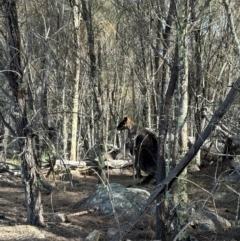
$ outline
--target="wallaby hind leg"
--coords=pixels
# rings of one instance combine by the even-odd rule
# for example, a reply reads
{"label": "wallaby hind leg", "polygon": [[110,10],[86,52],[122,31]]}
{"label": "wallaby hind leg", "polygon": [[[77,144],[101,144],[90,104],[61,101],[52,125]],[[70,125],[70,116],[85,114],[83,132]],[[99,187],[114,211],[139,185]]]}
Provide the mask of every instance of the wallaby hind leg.
{"label": "wallaby hind leg", "polygon": [[136,173],[135,178],[140,179],[138,178],[142,178],[140,165],[139,164],[139,148],[138,146],[135,150],[135,161],[134,165],[136,170]]}
{"label": "wallaby hind leg", "polygon": [[139,179],[143,177],[141,174],[141,171],[139,166],[136,167],[136,171],[135,178],[138,179]]}
{"label": "wallaby hind leg", "polygon": [[146,148],[142,148],[140,153],[139,156],[138,161],[140,169],[146,173],[150,175],[153,173],[155,173],[157,169],[157,165],[155,156]]}

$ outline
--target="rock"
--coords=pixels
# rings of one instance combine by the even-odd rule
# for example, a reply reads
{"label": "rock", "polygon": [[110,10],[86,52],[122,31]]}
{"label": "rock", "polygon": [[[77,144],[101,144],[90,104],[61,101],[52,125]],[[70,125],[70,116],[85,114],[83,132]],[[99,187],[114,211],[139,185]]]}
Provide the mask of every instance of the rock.
{"label": "rock", "polygon": [[189,237],[189,241],[198,241],[198,239],[191,235]]}
{"label": "rock", "polygon": [[60,214],[55,214],[51,217],[50,221],[53,222],[59,223],[61,222],[65,223],[63,222],[68,222],[68,219],[66,215],[64,214],[62,214],[58,213]]}
{"label": "rock", "polygon": [[146,190],[139,189],[135,188],[126,188],[118,183],[113,183],[106,186],[99,185],[96,191],[88,198],[84,202],[82,206],[83,209],[88,209],[97,208],[101,214],[109,214],[113,213],[113,210],[118,213],[121,214],[125,212],[129,213],[134,212],[141,209],[141,208],[147,199],[150,195]]}
{"label": "rock", "polygon": [[100,237],[100,232],[97,230],[95,230],[89,234],[86,238],[85,241],[98,241]]}
{"label": "rock", "polygon": [[202,231],[210,231],[215,232],[229,229],[231,227],[231,223],[227,220],[213,212],[208,210],[199,210],[195,211],[195,209],[192,214],[192,225],[194,225],[198,229]]}
{"label": "rock", "polygon": [[[226,192],[222,190],[221,191],[215,192],[213,195],[213,199],[214,199],[216,204],[221,205],[221,206],[225,204],[230,204],[236,201],[237,201],[237,195],[235,193],[231,192]],[[234,205],[233,208],[235,208]],[[230,207],[232,206],[231,204]]]}
{"label": "rock", "polygon": [[109,230],[108,228],[107,235],[108,239],[110,239],[117,233],[118,229],[114,228],[110,228]]}

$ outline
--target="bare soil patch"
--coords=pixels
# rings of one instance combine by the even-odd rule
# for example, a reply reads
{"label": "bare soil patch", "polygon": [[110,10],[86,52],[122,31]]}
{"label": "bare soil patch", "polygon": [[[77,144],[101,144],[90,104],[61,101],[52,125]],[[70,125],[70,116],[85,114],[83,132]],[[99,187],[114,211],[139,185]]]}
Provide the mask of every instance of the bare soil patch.
{"label": "bare soil patch", "polygon": [[[113,215],[101,215],[96,211],[88,212],[88,210],[80,215],[72,215],[80,211],[76,208],[76,204],[82,201],[95,191],[98,183],[98,179],[96,174],[88,175],[83,175],[77,174],[79,170],[75,170],[73,178],[74,182],[73,188],[68,181],[56,181],[59,190],[55,190],[52,194],[42,191],[42,199],[44,211],[44,216],[47,226],[43,228],[34,227],[27,224],[27,213],[25,205],[25,197],[23,184],[20,178],[4,174],[0,174],[0,240],[55,240],[59,241],[70,240],[85,240],[88,234],[95,230],[101,231],[100,240],[107,240],[107,231],[111,228],[116,228],[117,224]],[[189,200],[198,202],[199,200],[206,201],[207,206],[217,211],[219,215],[227,219],[233,224],[231,230],[215,233],[199,232],[193,227],[190,232],[200,241],[214,240],[227,241],[240,240],[240,230],[236,228],[234,223],[236,215],[237,203],[237,195],[229,193],[229,200],[225,200],[213,202],[209,197],[214,188],[214,178],[216,167],[214,166],[203,167],[200,172],[189,175],[189,179],[197,185],[189,184]],[[155,217],[149,213],[145,213],[139,220],[131,231],[125,238],[132,240],[154,240]],[[119,183],[127,187],[133,184],[132,175],[131,170],[121,175],[110,175],[108,180],[112,183]],[[56,213],[63,213],[69,216],[69,221],[64,223],[59,223],[51,222],[51,217]],[[151,192],[154,187],[153,185],[148,185],[144,187]],[[124,216],[120,220],[121,225],[129,218]],[[168,240],[173,240],[173,236],[169,233]],[[235,189],[238,190],[240,185],[235,183]],[[226,188],[221,191],[227,192]],[[202,189],[208,190],[208,193]]]}

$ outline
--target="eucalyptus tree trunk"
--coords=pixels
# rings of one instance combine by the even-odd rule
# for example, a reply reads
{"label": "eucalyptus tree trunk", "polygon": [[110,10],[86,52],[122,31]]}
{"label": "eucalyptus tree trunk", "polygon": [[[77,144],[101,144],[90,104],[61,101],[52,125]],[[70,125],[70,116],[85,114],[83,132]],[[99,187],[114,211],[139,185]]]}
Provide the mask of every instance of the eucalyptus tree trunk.
{"label": "eucalyptus tree trunk", "polygon": [[48,114],[47,116],[48,110],[47,111],[48,105],[48,95],[47,82],[49,78],[49,70],[50,66],[49,55],[49,49],[48,34],[48,30],[50,29],[45,29],[45,36],[43,41],[44,45],[44,58],[43,69],[45,70],[41,79],[42,81],[41,87],[40,102],[40,106],[42,122],[44,131],[48,130]]}
{"label": "eucalyptus tree trunk", "polygon": [[81,32],[80,31],[81,17],[80,0],[75,0],[77,1],[73,1],[72,6],[73,21],[74,29],[75,50],[74,55],[75,56],[74,61],[75,67],[73,91],[73,97],[72,114],[71,135],[71,142],[70,159],[75,161],[77,158],[77,143],[78,123],[78,119],[79,99],[79,92],[80,72],[80,57],[81,53],[80,48],[80,36]]}
{"label": "eucalyptus tree trunk", "polygon": [[6,146],[5,148],[6,139],[5,130],[3,122],[1,122],[0,125],[0,160],[2,161],[6,161]]}
{"label": "eucalyptus tree trunk", "polygon": [[[63,85],[62,96],[62,109],[63,113],[62,130],[62,134],[63,156],[64,160],[67,160],[68,141],[68,130],[67,132],[68,126],[68,116],[66,112],[67,105],[66,96],[66,92],[67,85],[66,87],[67,79],[67,71],[65,68],[64,75]],[[67,57],[65,62],[67,67],[68,65],[68,58]]]}
{"label": "eucalyptus tree trunk", "polygon": [[[178,119],[178,125],[179,147],[179,154],[178,161],[184,156],[187,151],[187,146],[188,128],[187,124],[188,104],[188,47],[187,38],[188,22],[188,18],[189,0],[180,0],[178,7],[178,20],[177,33],[179,56],[179,74],[178,89],[179,93],[178,98],[179,102]],[[178,203],[177,212],[177,218],[178,216],[177,225],[177,230],[180,231],[188,221],[187,204],[188,197],[187,194],[187,185],[185,180],[187,173],[187,169],[184,169],[177,181],[174,192],[174,202]],[[187,236],[186,231],[181,231],[178,240],[186,240]]]}
{"label": "eucalyptus tree trunk", "polygon": [[[197,107],[194,113],[195,123],[194,123],[196,127],[195,131],[195,136],[197,139],[199,135],[204,127],[205,123],[205,119],[203,118],[202,117],[202,111],[205,105],[203,98],[206,98],[206,91],[205,89],[202,65],[202,57],[201,48],[202,48],[201,44],[202,40],[201,27],[201,23],[198,24],[197,23],[193,32],[194,34],[193,42],[194,47],[193,49],[194,57],[193,55],[195,68],[193,68],[192,73],[193,78],[192,79],[193,89],[190,89],[190,93],[189,94],[190,98],[189,103],[190,101],[192,105]],[[196,10],[199,7],[194,0],[190,0],[191,10],[191,20],[192,24],[197,22]],[[195,158],[195,163],[194,163],[198,168],[201,164],[201,149],[200,149]]]}
{"label": "eucalyptus tree trunk", "polygon": [[[146,44],[146,36],[150,36],[151,26],[151,21],[146,24],[144,20],[145,18],[150,16],[151,12],[150,10],[145,8],[148,3],[142,2],[141,4],[133,5],[132,9],[135,13],[137,17],[138,25],[138,31],[139,45],[135,46],[138,48],[135,51],[136,56],[135,59],[134,73],[135,74],[131,73],[132,77],[132,90],[135,98],[139,100],[135,92],[136,90],[136,76],[140,84],[141,97],[141,101],[142,105],[140,105],[133,103],[133,106],[138,106],[139,110],[133,109],[135,115],[140,117],[139,121],[144,121],[143,125],[152,128],[152,113],[154,117],[158,114],[152,112],[152,106],[156,111],[159,103],[155,102],[153,107],[152,99],[153,101],[152,94],[152,86],[153,84],[150,78],[153,78],[153,76],[150,77],[149,72],[149,54],[150,52],[148,48],[151,46]],[[154,68],[154,72],[156,71]]]}
{"label": "eucalyptus tree trunk", "polygon": [[238,7],[237,3],[227,0],[223,0],[223,4],[227,15],[229,27],[230,27],[230,34],[231,34],[234,45],[235,46],[238,59],[238,68],[240,64],[240,39],[238,37],[236,27],[234,21],[234,17],[233,13],[238,10],[239,5]]}
{"label": "eucalyptus tree trunk", "polygon": [[[161,70],[162,70],[160,78],[162,79],[162,83],[159,90],[160,96],[159,100],[160,104],[159,117],[160,115],[158,130],[159,131],[157,165],[157,184],[160,184],[166,176],[166,163],[165,158],[166,152],[165,148],[166,144],[166,140],[169,126],[169,116],[173,95],[176,88],[178,72],[178,66],[177,60],[178,52],[175,51],[174,58],[171,68],[171,77],[167,78],[169,69],[168,64],[166,57],[169,53],[170,49],[170,37],[171,37],[174,14],[176,10],[175,1],[173,0],[170,3],[166,20],[166,28],[162,32],[163,44],[164,48],[163,55],[163,64]],[[167,222],[167,211],[165,202],[166,198],[166,193],[164,198],[164,195],[159,195],[157,199],[158,204],[156,211],[156,236],[155,238],[162,241],[166,240],[166,235],[165,231],[166,229],[165,225]],[[160,38],[161,23],[159,17],[158,22],[158,29],[159,33],[157,34]],[[159,59],[155,58],[155,65],[156,71],[159,67]],[[157,42],[156,50],[161,46]],[[161,9],[164,9],[164,6],[161,6]]]}
{"label": "eucalyptus tree trunk", "polygon": [[44,226],[43,211],[41,200],[41,194],[38,183],[39,173],[38,175],[36,161],[34,156],[33,143],[34,134],[32,132],[29,126],[27,115],[27,106],[26,102],[27,94],[27,84],[23,77],[23,73],[21,65],[21,50],[20,35],[17,12],[16,1],[2,1],[1,10],[5,18],[6,36],[6,43],[8,54],[8,59],[3,59],[3,61],[10,61],[5,65],[9,66],[9,69],[4,69],[4,67],[0,66],[9,84],[12,94],[12,100],[16,111],[12,115],[12,123],[15,123],[15,126],[12,126],[1,116],[4,123],[11,132],[17,138],[21,155],[21,163],[23,179],[25,190],[27,213],[27,219],[29,223],[33,225]]}
{"label": "eucalyptus tree trunk", "polygon": [[82,15],[86,26],[87,34],[88,55],[90,63],[90,80],[91,82],[94,101],[95,102],[93,107],[94,109],[94,115],[91,122],[94,122],[94,126],[96,137],[94,137],[97,141],[97,146],[98,150],[97,154],[99,155],[99,171],[100,181],[105,182],[106,180],[105,174],[103,170],[105,166],[104,158],[102,158],[102,151],[106,151],[106,145],[104,137],[104,133],[106,120],[103,114],[104,110],[103,101],[104,103],[101,78],[101,52],[100,45],[98,45],[98,58],[99,56],[98,63],[98,67],[95,47],[96,49],[95,42],[95,38],[93,22],[93,9],[92,11],[93,4],[91,1],[81,0],[82,8]]}
{"label": "eucalyptus tree trunk", "polygon": [[[44,36],[42,41],[44,48],[44,55],[41,68],[43,71],[44,69],[43,73],[40,78],[41,82],[39,89],[40,90],[38,94],[39,96],[39,104],[38,108],[40,109],[40,120],[41,126],[37,127],[37,131],[36,135],[38,135],[35,139],[34,145],[36,156],[37,161],[39,166],[43,165],[42,164],[41,157],[42,153],[47,151],[48,155],[55,153],[54,148],[48,148],[51,146],[46,146],[46,143],[50,144],[48,141],[49,134],[48,117],[48,90],[49,74],[50,66],[49,45],[49,36],[50,27],[47,28],[46,21],[44,18],[45,26],[45,31]],[[30,87],[28,90],[28,95],[32,94]]]}

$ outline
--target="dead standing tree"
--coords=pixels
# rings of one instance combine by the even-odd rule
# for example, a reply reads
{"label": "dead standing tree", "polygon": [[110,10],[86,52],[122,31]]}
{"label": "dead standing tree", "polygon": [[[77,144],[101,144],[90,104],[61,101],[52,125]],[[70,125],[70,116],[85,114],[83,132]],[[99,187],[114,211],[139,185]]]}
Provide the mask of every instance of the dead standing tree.
{"label": "dead standing tree", "polygon": [[203,132],[199,136],[195,143],[181,160],[178,164],[160,184],[158,184],[146,202],[146,204],[142,207],[140,211],[134,213],[111,240],[111,241],[115,241],[120,240],[126,233],[130,231],[132,227],[138,219],[147,209],[153,202],[166,188],[170,188],[171,186],[177,178],[188,165],[199,150],[207,138],[220,122],[221,119],[230,107],[239,94],[240,88],[240,76],[235,83],[233,83],[232,87],[225,99],[221,105],[216,111],[212,117],[209,123]]}
{"label": "dead standing tree", "polygon": [[40,226],[44,226],[43,211],[41,200],[41,193],[37,183],[38,175],[36,165],[36,161],[34,157],[33,146],[33,135],[31,132],[28,124],[26,99],[27,95],[27,84],[24,80],[23,75],[23,69],[21,65],[21,52],[20,35],[17,12],[16,1],[2,0],[0,12],[1,11],[5,20],[3,27],[5,28],[3,32],[6,32],[6,35],[1,37],[5,39],[6,46],[1,46],[6,49],[5,56],[0,65],[0,70],[4,75],[9,84],[12,95],[11,97],[14,107],[14,113],[10,114],[12,118],[11,123],[7,123],[2,115],[0,115],[3,122],[10,130],[13,135],[17,138],[21,155],[21,162],[23,178],[25,189],[27,213],[27,219],[30,224]]}

